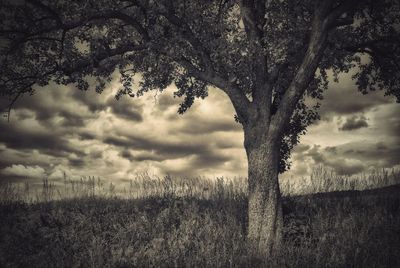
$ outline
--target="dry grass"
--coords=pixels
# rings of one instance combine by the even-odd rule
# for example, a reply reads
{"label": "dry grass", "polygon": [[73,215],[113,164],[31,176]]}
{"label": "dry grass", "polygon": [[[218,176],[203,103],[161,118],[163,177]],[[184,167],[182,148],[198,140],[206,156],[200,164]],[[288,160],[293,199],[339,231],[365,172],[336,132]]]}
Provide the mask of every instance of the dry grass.
{"label": "dry grass", "polygon": [[[15,202],[24,202],[28,203],[47,202],[53,200],[60,200],[93,197],[99,197],[103,198],[116,197],[126,199],[140,199],[152,197],[157,197],[161,198],[170,196],[196,198],[210,200],[231,196],[232,198],[247,194],[247,179],[242,177],[226,178],[209,178],[205,177],[183,178],[167,176],[160,177],[143,173],[121,183],[107,182],[97,177],[83,177],[79,180],[72,180],[65,176],[63,180],[53,181],[45,178],[40,184],[33,184],[28,182],[18,183],[6,183],[0,184],[0,203]],[[392,185],[400,184],[400,170],[392,169],[384,169],[374,170],[367,174],[363,173],[351,176],[339,175],[326,168],[320,166],[315,168],[309,177],[291,178],[280,179],[280,186],[283,196],[294,196],[325,192],[355,190],[359,191],[384,187]]]}
{"label": "dry grass", "polygon": [[[168,177],[164,179],[152,179],[143,175],[129,183],[125,190],[93,178],[72,182],[66,179],[60,186],[44,181],[40,190],[34,190],[28,185],[13,186],[9,185],[1,188],[3,194],[9,194],[8,198],[3,198],[0,207],[0,267],[254,267],[246,248],[247,197],[245,185],[241,179],[225,180],[194,179],[187,180]],[[285,194],[284,202],[284,245],[273,261],[276,267],[400,267],[400,186],[394,186],[376,190],[337,192],[298,196]],[[21,197],[29,192],[30,199]],[[386,182],[392,182],[388,172],[388,178]]]}
{"label": "dry grass", "polygon": [[300,195],[324,192],[356,190],[365,190],[383,187],[398,184],[400,184],[400,170],[396,169],[378,169],[372,170],[368,173],[361,173],[350,176],[346,175],[339,175],[330,169],[323,166],[317,166],[312,171],[311,175],[307,177],[281,179],[280,183],[282,191],[284,195]]}

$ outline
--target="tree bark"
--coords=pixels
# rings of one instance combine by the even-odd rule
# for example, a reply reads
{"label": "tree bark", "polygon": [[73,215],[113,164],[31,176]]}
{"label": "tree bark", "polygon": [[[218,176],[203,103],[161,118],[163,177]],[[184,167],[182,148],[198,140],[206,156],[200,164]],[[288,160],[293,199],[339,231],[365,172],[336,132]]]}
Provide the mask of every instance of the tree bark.
{"label": "tree bark", "polygon": [[281,196],[278,179],[279,148],[280,142],[273,139],[267,135],[268,129],[265,124],[254,124],[257,126],[245,131],[245,145],[248,161],[248,232],[247,236],[248,240],[250,253],[254,261],[265,263],[270,263],[274,255],[281,246],[282,238],[283,221]]}

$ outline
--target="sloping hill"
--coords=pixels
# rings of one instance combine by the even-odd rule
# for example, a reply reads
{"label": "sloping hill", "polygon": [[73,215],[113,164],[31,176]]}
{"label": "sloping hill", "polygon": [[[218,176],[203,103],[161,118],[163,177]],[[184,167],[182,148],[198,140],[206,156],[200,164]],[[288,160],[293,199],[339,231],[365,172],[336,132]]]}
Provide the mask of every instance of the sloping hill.
{"label": "sloping hill", "polygon": [[385,187],[360,191],[358,190],[338,191],[322,193],[318,193],[309,195],[308,196],[316,198],[341,198],[348,197],[346,198],[359,197],[371,197],[386,196],[384,197],[391,196],[399,196],[400,194],[400,184],[395,184],[397,185],[393,185]]}
{"label": "sloping hill", "polygon": [[[248,256],[245,239],[247,216],[245,196],[220,195],[222,197],[209,200],[168,196],[161,198],[145,198],[133,200],[124,200],[112,198],[86,198],[65,200],[34,204],[12,203],[0,206],[0,267],[254,267]],[[275,261],[277,267],[400,267],[400,215],[399,211],[400,193],[400,184],[376,190],[335,192],[284,198],[284,244]]]}

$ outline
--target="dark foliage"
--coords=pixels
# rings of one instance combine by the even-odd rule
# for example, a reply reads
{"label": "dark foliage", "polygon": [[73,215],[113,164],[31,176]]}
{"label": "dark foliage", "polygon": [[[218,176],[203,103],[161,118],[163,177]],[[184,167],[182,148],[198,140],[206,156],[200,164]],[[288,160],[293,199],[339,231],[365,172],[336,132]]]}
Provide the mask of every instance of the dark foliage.
{"label": "dark foliage", "polygon": [[[304,134],[307,126],[317,119],[318,105],[305,106],[304,97],[321,99],[328,80],[327,71],[333,71],[334,77],[355,67],[359,70],[354,76],[361,91],[384,90],[386,94],[400,97],[399,82],[399,2],[391,0],[379,1],[342,1],[338,0],[308,1],[211,1],[181,0],[177,1],[121,0],[50,1],[46,0],[1,0],[0,17],[0,95],[13,103],[22,94],[33,94],[36,86],[43,86],[52,81],[62,84],[74,84],[81,90],[93,88],[99,93],[106,87],[115,71],[119,71],[121,86],[116,98],[123,95],[138,96],[152,90],[162,90],[174,82],[178,89],[175,95],[185,97],[178,113],[184,113],[193,103],[195,99],[207,97],[208,86],[215,86],[226,92],[232,101],[237,112],[236,119],[244,125],[247,121],[250,99],[259,109],[270,108],[265,114],[272,117],[284,106],[289,115],[284,121],[284,128],[280,151],[280,173],[289,167],[290,150],[298,143],[299,135]],[[315,33],[313,19],[317,14],[323,17],[323,31],[328,33],[322,53],[315,64],[306,66],[314,70],[301,82],[297,81],[303,60],[308,50],[310,37]],[[289,98],[288,92],[294,83],[298,92]]]}

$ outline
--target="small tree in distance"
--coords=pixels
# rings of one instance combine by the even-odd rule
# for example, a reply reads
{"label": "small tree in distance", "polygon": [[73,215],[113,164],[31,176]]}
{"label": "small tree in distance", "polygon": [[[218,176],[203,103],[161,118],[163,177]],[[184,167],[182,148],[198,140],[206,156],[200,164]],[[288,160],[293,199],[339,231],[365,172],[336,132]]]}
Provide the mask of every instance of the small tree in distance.
{"label": "small tree in distance", "polygon": [[51,81],[61,84],[75,84],[80,90],[87,90],[90,85],[87,78],[96,79],[95,90],[100,92],[105,88],[115,70],[120,72],[121,88],[117,95],[139,96],[151,90],[161,91],[173,83],[177,88],[175,95],[185,97],[177,112],[184,113],[191,106],[196,98],[206,98],[208,87],[212,86],[224,91],[231,101],[236,113],[235,119],[243,126],[245,148],[248,160],[249,205],[248,217],[248,242],[254,258],[267,260],[281,244],[283,220],[278,174],[288,169],[290,152],[310,123],[318,118],[317,105],[310,107],[306,105],[305,98],[321,99],[328,83],[327,71],[331,71],[336,79],[339,73],[355,70],[354,78],[360,91],[384,90],[386,95],[393,95],[400,99],[399,49],[400,3],[394,0],[375,1],[371,0],[306,0],[302,1],[274,0],[89,0],[82,1],[72,0],[1,0],[0,15],[0,36],[1,96],[9,97],[11,104],[24,94],[33,92],[33,85],[44,86]]}

